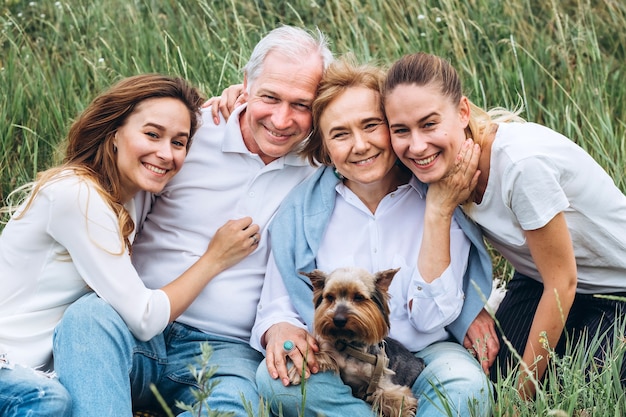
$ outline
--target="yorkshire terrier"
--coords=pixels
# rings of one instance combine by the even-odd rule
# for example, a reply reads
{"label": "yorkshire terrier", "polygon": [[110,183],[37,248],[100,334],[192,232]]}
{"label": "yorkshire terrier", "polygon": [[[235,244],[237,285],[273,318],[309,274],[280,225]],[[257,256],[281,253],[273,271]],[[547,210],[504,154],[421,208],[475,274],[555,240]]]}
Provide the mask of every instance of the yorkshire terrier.
{"label": "yorkshire terrier", "polygon": [[[314,290],[313,301],[315,306],[314,321],[314,332],[320,348],[315,357],[321,371],[331,370],[339,373],[343,381],[352,388],[353,395],[364,400],[385,417],[414,416],[417,409],[417,400],[410,389],[425,366],[423,360],[416,357],[396,340],[388,337],[389,323],[388,287],[399,268],[381,271],[373,275],[361,268],[338,268],[328,275],[317,269],[309,273],[300,272],[311,280]],[[292,367],[289,371],[290,382],[296,385],[300,383],[302,371]]]}

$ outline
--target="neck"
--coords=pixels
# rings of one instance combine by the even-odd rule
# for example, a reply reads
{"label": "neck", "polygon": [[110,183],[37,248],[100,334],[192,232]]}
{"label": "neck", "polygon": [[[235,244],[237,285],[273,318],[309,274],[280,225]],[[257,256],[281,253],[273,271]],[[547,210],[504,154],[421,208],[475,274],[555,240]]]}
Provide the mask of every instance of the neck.
{"label": "neck", "polygon": [[407,183],[410,177],[410,173],[403,171],[399,166],[394,165],[384,178],[374,183],[368,184],[361,184],[353,182],[347,179],[343,183],[365,204],[372,213],[375,213],[377,207],[380,202],[385,196],[394,191],[401,185]]}
{"label": "neck", "polygon": [[481,153],[478,165],[478,168],[481,172],[478,179],[478,183],[473,194],[473,201],[479,204],[482,200],[487,187],[489,176],[491,151],[497,130],[497,124],[493,124],[485,135],[481,144]]}

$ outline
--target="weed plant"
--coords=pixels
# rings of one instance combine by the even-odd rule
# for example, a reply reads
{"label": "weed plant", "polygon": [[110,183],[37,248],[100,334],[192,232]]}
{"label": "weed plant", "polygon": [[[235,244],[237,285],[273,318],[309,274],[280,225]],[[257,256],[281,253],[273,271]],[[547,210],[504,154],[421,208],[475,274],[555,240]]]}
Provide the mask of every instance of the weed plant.
{"label": "weed plant", "polygon": [[[469,99],[484,107],[525,107],[522,116],[565,134],[589,152],[608,172],[622,191],[626,191],[626,35],[626,2],[613,0],[507,0],[270,0],[109,0],[99,3],[84,0],[44,1],[4,0],[0,5],[0,199],[4,200],[12,189],[34,179],[36,173],[58,162],[64,147],[63,139],[72,120],[95,95],[122,77],[145,72],[157,72],[184,76],[210,96],[220,94],[223,88],[242,79],[241,69],[255,44],[267,32],[282,23],[320,28],[329,38],[336,55],[352,51],[360,60],[387,66],[407,52],[424,51],[445,56],[460,72]],[[602,368],[590,379],[581,374],[587,352],[572,352],[562,359],[554,358],[549,385],[542,387],[535,403],[518,403],[509,378],[495,385],[499,404],[510,404],[522,416],[560,415],[601,416],[626,414],[626,402],[613,367]],[[512,268],[494,252],[494,264],[497,277],[508,279]],[[512,415],[508,407],[497,407],[497,415]],[[623,329],[617,329],[615,337],[623,345]]]}

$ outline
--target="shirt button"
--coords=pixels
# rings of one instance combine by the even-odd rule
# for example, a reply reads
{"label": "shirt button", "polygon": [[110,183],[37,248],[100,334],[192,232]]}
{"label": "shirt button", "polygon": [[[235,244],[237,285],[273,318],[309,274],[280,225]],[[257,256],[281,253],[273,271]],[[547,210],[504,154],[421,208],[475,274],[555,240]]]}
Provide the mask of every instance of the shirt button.
{"label": "shirt button", "polygon": [[417,286],[417,290],[420,291],[422,291],[422,286]]}
{"label": "shirt button", "polygon": [[255,193],[254,191],[250,191],[248,195],[252,198],[253,197],[255,197]]}

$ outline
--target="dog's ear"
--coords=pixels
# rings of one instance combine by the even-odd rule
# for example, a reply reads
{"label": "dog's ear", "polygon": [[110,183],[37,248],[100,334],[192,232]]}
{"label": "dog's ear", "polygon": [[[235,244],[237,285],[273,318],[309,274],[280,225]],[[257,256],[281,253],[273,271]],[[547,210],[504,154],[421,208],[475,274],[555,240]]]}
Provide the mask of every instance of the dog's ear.
{"label": "dog's ear", "polygon": [[397,268],[395,269],[390,269],[382,271],[377,272],[375,275],[376,286],[381,290],[386,292],[391,284],[392,280],[395,275],[401,268]]}
{"label": "dog's ear", "polygon": [[315,269],[309,273],[301,271],[299,273],[302,275],[307,276],[310,280],[313,286],[313,290],[319,290],[323,288],[325,283],[326,278],[326,274],[322,271],[317,269]]}

